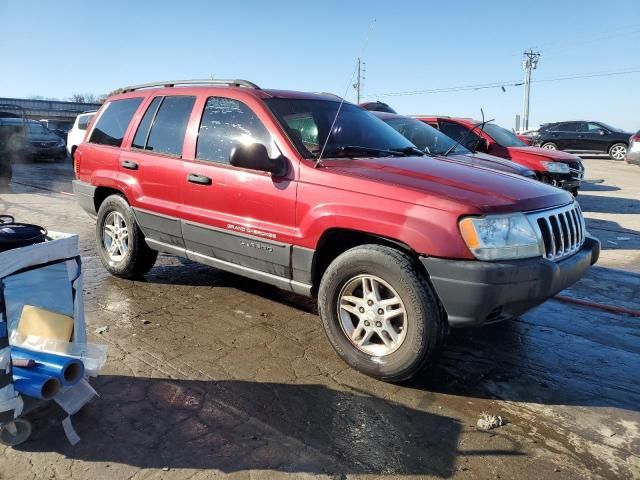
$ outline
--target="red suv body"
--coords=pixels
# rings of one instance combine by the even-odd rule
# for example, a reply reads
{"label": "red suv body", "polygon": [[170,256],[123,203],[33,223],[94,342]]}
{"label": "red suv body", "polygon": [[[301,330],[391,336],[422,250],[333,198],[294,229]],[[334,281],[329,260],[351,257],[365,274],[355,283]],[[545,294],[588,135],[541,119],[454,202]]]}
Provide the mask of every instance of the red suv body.
{"label": "red suv body", "polygon": [[316,297],[323,326],[336,352],[353,367],[386,381],[408,378],[420,369],[441,344],[449,326],[478,325],[517,316],[579,279],[599,255],[599,242],[587,235],[579,207],[568,193],[530,179],[453,162],[426,161],[410,142],[366,110],[327,95],[261,89],[249,82],[235,81],[222,85],[160,85],[132,87],[110,98],[96,115],[76,153],[74,190],[81,206],[95,217],[98,254],[109,272],[127,279],[147,272],[153,265],[158,251],[168,252],[302,294]]}
{"label": "red suv body", "polygon": [[476,150],[507,159],[520,164],[534,171],[540,180],[559,187],[577,194],[584,176],[584,168],[579,157],[562,151],[545,149],[538,147],[531,146],[511,132],[492,123],[486,123],[483,130],[481,121],[465,118],[456,118],[441,116],[419,116],[418,119],[440,130],[455,140],[460,140],[464,138],[463,144],[472,150]]}

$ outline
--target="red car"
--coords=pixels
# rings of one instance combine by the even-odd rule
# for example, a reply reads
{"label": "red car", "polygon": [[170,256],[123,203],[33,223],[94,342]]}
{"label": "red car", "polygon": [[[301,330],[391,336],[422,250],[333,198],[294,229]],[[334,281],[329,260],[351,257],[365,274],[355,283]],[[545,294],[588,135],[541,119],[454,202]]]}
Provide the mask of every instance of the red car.
{"label": "red car", "polygon": [[[571,195],[535,180],[449,161],[424,161],[423,153],[390,126],[360,107],[328,95],[263,89],[248,81],[201,80],[188,82],[166,82],[126,88],[103,104],[76,151],[74,191],[81,206],[96,217],[97,252],[104,266],[111,274],[129,279],[149,272],[161,250],[317,299],[320,316],[327,337],[340,357],[356,369],[383,380],[396,381],[413,376],[440,349],[450,326],[480,325],[517,316],[580,279],[599,256],[599,242],[587,235],[581,210]],[[296,328],[289,321],[282,328]]]}
{"label": "red car", "polygon": [[522,165],[536,172],[539,180],[572,192],[576,196],[584,176],[584,169],[581,159],[575,155],[564,152],[529,146],[510,131],[490,122],[485,124],[482,129],[482,122],[467,118],[456,118],[441,116],[419,116],[418,119],[438,129],[455,140],[460,141],[466,147],[473,151],[478,151],[505,158]]}

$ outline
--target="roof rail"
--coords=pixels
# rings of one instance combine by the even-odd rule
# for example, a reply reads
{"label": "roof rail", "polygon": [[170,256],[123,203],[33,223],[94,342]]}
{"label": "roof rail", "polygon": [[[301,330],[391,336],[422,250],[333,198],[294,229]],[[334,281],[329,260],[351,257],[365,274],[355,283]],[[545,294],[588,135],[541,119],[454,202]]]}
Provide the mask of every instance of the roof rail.
{"label": "roof rail", "polygon": [[260,90],[260,87],[253,83],[246,80],[238,79],[230,79],[226,80],[220,79],[196,79],[194,80],[176,80],[159,82],[155,82],[137,85],[129,86],[122,89],[122,93],[130,92],[142,89],[158,87],[174,87],[180,85],[221,85],[237,87],[243,87]]}

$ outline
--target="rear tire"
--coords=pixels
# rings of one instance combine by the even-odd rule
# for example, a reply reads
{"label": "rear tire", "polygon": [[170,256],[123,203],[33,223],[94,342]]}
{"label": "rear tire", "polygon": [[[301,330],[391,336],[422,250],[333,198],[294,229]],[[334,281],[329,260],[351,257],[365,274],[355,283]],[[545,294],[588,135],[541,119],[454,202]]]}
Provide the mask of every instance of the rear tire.
{"label": "rear tire", "polygon": [[347,363],[360,372],[384,381],[395,382],[405,380],[415,375],[437,354],[447,335],[448,325],[441,306],[426,276],[409,256],[393,248],[377,245],[363,245],[351,249],[338,256],[328,267],[320,283],[318,298],[318,308],[325,332],[336,353]]}
{"label": "rear tire", "polygon": [[152,268],[155,263],[158,252],[150,248],[146,243],[142,232],[137,224],[132,209],[124,198],[119,195],[111,195],[105,199],[99,209],[96,224],[96,237],[98,254],[104,266],[112,275],[124,278],[135,278],[145,274]]}
{"label": "rear tire", "polygon": [[546,142],[541,145],[542,148],[552,150],[557,150],[558,148],[556,144],[552,142]]}
{"label": "rear tire", "polygon": [[610,147],[608,152],[611,159],[613,160],[620,161],[625,159],[627,152],[627,145],[624,143],[616,143]]}

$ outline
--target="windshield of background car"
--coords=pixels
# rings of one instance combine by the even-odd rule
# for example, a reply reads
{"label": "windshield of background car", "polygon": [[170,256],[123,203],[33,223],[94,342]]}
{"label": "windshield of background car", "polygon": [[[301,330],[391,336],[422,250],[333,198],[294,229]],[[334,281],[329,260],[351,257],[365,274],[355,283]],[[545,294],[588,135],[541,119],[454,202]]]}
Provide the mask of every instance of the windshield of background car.
{"label": "windshield of background car", "polygon": [[504,128],[494,124],[488,123],[484,126],[484,131],[496,142],[500,145],[504,147],[515,147],[528,146],[519,139],[510,131]]}
{"label": "windshield of background car", "polygon": [[[358,146],[369,149],[400,150],[415,147],[407,139],[369,112],[355,105],[344,103],[340,106],[340,102],[327,100],[273,99],[264,100],[295,144],[299,152],[306,158],[318,158],[326,140],[326,147],[323,157],[354,156],[352,151],[341,152],[341,148]],[[356,155],[361,157],[371,156],[370,152]],[[340,107],[339,116],[335,117]]]}
{"label": "windshield of background car", "polygon": [[600,122],[601,127],[613,132],[624,132],[624,131],[618,128],[610,126],[610,125]]}
{"label": "windshield of background car", "polygon": [[32,135],[46,135],[50,134],[50,131],[45,127],[41,124],[36,122],[29,122],[28,125],[29,129],[29,133]]}
{"label": "windshield of background car", "polygon": [[468,154],[471,153],[468,149],[461,145],[457,145],[455,141],[443,133],[421,121],[411,118],[401,117],[385,119],[384,121],[405,137],[421,150],[431,154],[442,155],[449,151],[450,148],[456,145],[454,149],[450,153]]}

